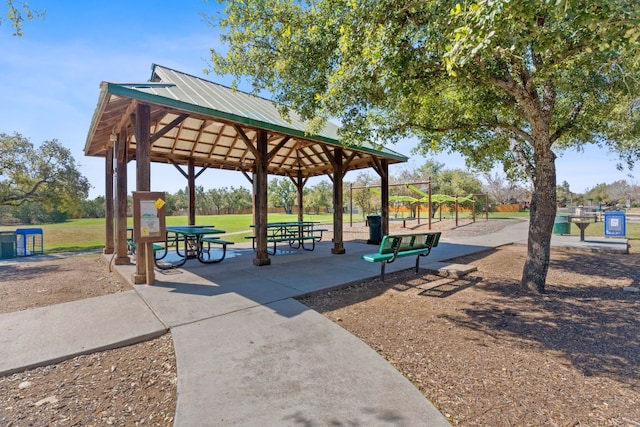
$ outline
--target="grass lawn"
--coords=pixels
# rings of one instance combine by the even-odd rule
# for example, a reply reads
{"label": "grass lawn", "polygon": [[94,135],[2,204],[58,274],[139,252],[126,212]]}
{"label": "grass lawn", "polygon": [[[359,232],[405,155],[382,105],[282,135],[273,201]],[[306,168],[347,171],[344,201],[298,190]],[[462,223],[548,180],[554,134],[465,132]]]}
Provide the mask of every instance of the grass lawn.
{"label": "grass lawn", "polygon": [[[73,251],[80,251],[103,248],[105,241],[105,222],[104,218],[95,219],[84,219],[70,220],[64,223],[20,226],[0,226],[0,231],[13,231],[18,228],[41,228],[43,232],[44,248],[45,253],[55,253]],[[211,225],[230,233],[238,233],[225,236],[225,240],[237,242],[246,241],[243,237],[252,234],[252,230],[250,226],[253,222],[251,213],[242,215],[222,215],[196,216],[196,224]],[[269,214],[268,221],[272,222],[297,220],[297,214]],[[323,223],[332,223],[332,214],[320,214],[318,215],[305,215],[304,220],[319,221]],[[166,225],[188,225],[188,216],[171,216],[166,218]],[[132,218],[128,218],[128,226],[133,226]]]}
{"label": "grass lawn", "polygon": [[[13,231],[17,228],[43,228],[44,253],[54,253],[72,251],[79,251],[103,248],[105,239],[105,219],[85,219],[71,220],[64,223],[32,226],[0,226],[0,231]],[[227,232],[225,239],[236,242],[247,241],[243,238],[251,234],[252,214],[244,214],[240,215],[222,215],[196,216],[196,224],[212,225]],[[640,251],[640,223],[626,223],[626,235],[630,240],[630,245],[633,252]],[[604,236],[604,222],[599,222],[589,225],[585,232],[585,236]],[[518,213],[491,213],[489,219],[503,219],[528,217],[528,212],[520,212]],[[268,222],[291,221],[297,221],[297,214],[269,214]],[[319,214],[317,215],[305,215],[304,220],[315,221],[326,224],[332,223],[332,214]],[[185,225],[189,222],[187,216],[172,216],[166,218],[166,225]],[[577,236],[581,235],[576,225],[571,225],[570,229],[571,235]],[[132,219],[128,218],[128,225],[132,227]],[[469,216],[460,215],[461,220]],[[348,222],[347,216],[344,222]]]}

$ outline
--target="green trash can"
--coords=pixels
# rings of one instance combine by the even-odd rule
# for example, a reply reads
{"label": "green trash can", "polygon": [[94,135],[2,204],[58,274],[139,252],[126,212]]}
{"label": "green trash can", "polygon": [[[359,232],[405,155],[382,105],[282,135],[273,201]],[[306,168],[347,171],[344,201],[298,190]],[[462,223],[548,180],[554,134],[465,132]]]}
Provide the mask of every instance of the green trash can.
{"label": "green trash can", "polygon": [[15,232],[11,231],[2,231],[0,234],[0,259],[10,259],[16,257],[16,237]]}
{"label": "green trash can", "polygon": [[555,217],[553,229],[553,234],[559,235],[570,234],[570,223],[568,219],[568,216],[564,215],[559,215]]}
{"label": "green trash can", "polygon": [[382,216],[379,214],[376,214],[367,216],[367,221],[369,228],[369,240],[367,240],[367,244],[380,244],[382,239],[381,224]]}

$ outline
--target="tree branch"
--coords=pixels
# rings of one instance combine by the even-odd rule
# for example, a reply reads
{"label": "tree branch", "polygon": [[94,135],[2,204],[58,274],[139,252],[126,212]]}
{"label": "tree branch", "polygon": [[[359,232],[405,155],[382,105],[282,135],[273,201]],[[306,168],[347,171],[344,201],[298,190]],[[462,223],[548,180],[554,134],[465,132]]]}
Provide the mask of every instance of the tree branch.
{"label": "tree branch", "polygon": [[29,191],[22,194],[4,195],[0,201],[0,205],[13,205],[18,206],[32,199],[36,199],[35,195],[40,187],[45,184],[50,182],[44,178],[43,180],[37,181]]}
{"label": "tree branch", "polygon": [[568,130],[574,127],[577,118],[581,111],[584,104],[581,102],[575,106],[569,114],[566,121],[563,125],[556,129],[556,131],[551,135],[550,140],[551,145],[565,133]]}

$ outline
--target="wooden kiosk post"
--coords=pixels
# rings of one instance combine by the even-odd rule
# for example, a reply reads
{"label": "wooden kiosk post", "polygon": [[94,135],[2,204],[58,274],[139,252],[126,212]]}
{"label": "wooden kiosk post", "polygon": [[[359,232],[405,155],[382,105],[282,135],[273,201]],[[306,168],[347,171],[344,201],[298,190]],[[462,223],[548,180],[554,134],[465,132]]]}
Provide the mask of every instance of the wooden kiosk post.
{"label": "wooden kiosk post", "polygon": [[133,238],[138,249],[137,252],[136,262],[141,268],[136,270],[140,273],[135,273],[132,278],[133,283],[137,284],[144,283],[151,285],[155,282],[154,265],[154,257],[153,242],[164,242],[166,238],[165,209],[165,192],[154,192],[138,191],[133,193],[134,223]]}

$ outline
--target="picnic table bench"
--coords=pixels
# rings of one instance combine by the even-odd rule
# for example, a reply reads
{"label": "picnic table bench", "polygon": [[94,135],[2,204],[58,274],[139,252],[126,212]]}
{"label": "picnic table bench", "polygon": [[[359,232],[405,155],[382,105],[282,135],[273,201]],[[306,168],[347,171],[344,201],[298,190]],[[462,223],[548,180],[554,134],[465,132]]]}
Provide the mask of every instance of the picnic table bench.
{"label": "picnic table bench", "polygon": [[420,257],[425,257],[429,255],[433,247],[437,246],[442,232],[429,232],[427,233],[421,233],[397,235],[387,235],[383,237],[378,252],[376,253],[362,255],[362,259],[371,262],[381,262],[381,269],[380,280],[384,282],[385,265],[394,262],[397,258],[411,256],[416,256],[416,274],[419,270],[419,263]]}
{"label": "picnic table bench", "polygon": [[[219,238],[215,237],[201,237],[201,251],[199,256],[199,260],[204,263],[216,263],[222,261],[226,257],[227,245],[233,245],[235,242],[223,240]],[[217,258],[211,258],[211,245],[213,244],[222,245],[222,255]],[[204,254],[207,253],[207,259],[205,260]],[[206,249],[204,244],[206,243]]]}
{"label": "picnic table bench", "polygon": [[[276,244],[284,242],[288,243],[291,248],[298,249],[301,247],[305,250],[311,251],[315,249],[315,243],[321,241],[324,232],[329,230],[322,228],[316,228],[317,221],[293,221],[291,222],[277,222],[267,223],[267,243],[273,243],[273,252],[270,252],[270,255],[275,255],[276,251]],[[256,235],[244,237],[252,240],[252,248],[255,250]],[[305,242],[311,242],[311,248],[305,246]],[[255,225],[250,226],[255,228]]]}

